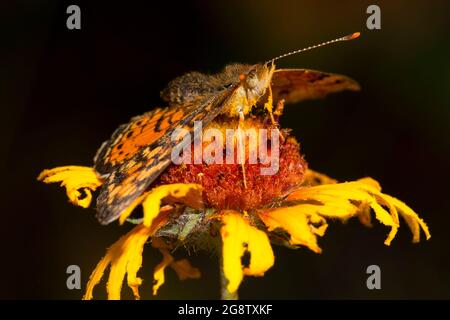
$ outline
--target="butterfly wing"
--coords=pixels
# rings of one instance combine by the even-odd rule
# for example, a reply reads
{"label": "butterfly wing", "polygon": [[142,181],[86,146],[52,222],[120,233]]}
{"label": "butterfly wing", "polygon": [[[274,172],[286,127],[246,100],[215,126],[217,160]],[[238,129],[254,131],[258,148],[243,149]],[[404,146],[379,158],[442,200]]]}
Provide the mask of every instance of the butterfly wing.
{"label": "butterfly wing", "polygon": [[184,135],[179,135],[176,140],[171,140],[174,129],[184,129],[191,134],[194,130],[194,121],[201,121],[204,127],[219,114],[220,114],[238,85],[234,85],[220,93],[209,96],[194,104],[173,107],[165,109],[157,109],[153,111],[132,119],[130,123],[120,126],[113,135],[111,139],[102,145],[95,159],[97,171],[106,178],[97,201],[97,218],[101,224],[107,224],[117,219],[124,210],[138,198],[171,162],[171,152],[174,147],[183,140]]}
{"label": "butterfly wing", "polygon": [[98,151],[94,159],[95,167],[96,171],[103,175],[107,176],[111,173],[116,170],[124,163],[130,160],[142,148],[155,142],[162,137],[171,126],[178,125],[188,111],[188,107],[178,106],[170,108],[158,108],[144,114],[132,118],[129,123],[119,126],[115,131],[109,140],[104,142]]}
{"label": "butterfly wing", "polygon": [[275,101],[278,101],[284,99],[286,103],[294,103],[306,100],[322,98],[329,94],[345,90],[357,91],[361,90],[359,84],[354,80],[348,77],[342,75],[327,73],[319,71],[304,69],[277,69],[272,76],[272,90]]}

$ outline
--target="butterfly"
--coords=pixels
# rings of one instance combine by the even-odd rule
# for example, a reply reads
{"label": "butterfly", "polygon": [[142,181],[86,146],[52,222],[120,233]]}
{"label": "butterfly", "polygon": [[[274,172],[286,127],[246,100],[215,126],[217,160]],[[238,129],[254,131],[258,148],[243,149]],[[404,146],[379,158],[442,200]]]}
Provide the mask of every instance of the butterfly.
{"label": "butterfly", "polygon": [[217,74],[209,75],[197,72],[190,72],[171,81],[161,93],[161,97],[168,105],[164,108],[158,108],[131,119],[131,121],[118,127],[109,140],[103,143],[94,159],[94,168],[101,176],[104,182],[97,200],[97,218],[101,224],[107,224],[119,218],[122,212],[130,206],[138,197],[144,193],[155,180],[171,163],[171,151],[183,139],[182,135],[175,140],[172,136],[175,129],[184,129],[194,134],[194,121],[202,121],[203,127],[220,115],[244,118],[254,106],[258,107],[267,95],[269,86],[275,101],[283,100],[287,103],[296,103],[304,100],[321,98],[331,93],[347,90],[360,90],[357,82],[346,76],[305,69],[276,69],[274,61],[289,55],[319,47],[334,42],[350,40],[356,38],[360,34],[353,34],[283,55],[264,63],[251,65],[243,64],[230,64]]}

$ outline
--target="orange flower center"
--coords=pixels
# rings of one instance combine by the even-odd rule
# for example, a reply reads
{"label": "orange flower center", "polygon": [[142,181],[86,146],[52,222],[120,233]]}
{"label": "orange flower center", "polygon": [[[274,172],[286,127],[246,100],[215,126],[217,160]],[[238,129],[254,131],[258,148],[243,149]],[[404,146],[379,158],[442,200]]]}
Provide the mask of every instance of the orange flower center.
{"label": "orange flower center", "polygon": [[[288,131],[283,131],[279,141],[278,171],[271,175],[261,175],[261,169],[269,166],[259,162],[255,164],[250,164],[246,153],[245,172],[246,188],[244,184],[244,175],[241,163],[227,164],[224,157],[223,164],[208,164],[204,162],[200,164],[190,164],[172,165],[161,175],[157,184],[188,183],[196,183],[203,186],[203,200],[206,206],[217,209],[250,210],[263,207],[270,204],[276,199],[283,196],[293,187],[303,182],[307,164],[300,153],[300,147],[294,137],[288,137]],[[236,128],[236,120],[223,120],[208,126],[222,130],[226,128]],[[257,119],[247,119],[244,125],[259,129],[264,128],[269,129],[268,125]],[[245,147],[247,154],[250,148]]]}

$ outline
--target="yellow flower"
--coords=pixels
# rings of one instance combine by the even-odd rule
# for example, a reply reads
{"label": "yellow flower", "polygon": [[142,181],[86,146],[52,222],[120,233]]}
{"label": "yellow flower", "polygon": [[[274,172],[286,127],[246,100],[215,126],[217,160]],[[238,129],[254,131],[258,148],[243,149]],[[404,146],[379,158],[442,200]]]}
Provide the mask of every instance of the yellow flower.
{"label": "yellow flower", "polygon": [[[148,241],[163,254],[163,260],[154,270],[153,294],[156,294],[159,288],[164,282],[164,271],[169,265],[177,273],[180,279],[196,279],[200,277],[200,271],[190,265],[186,259],[175,261],[170,252],[171,247],[178,242],[194,238],[198,246],[207,247],[213,239],[199,240],[195,237],[218,227],[220,233],[220,247],[224,285],[222,296],[226,298],[236,298],[239,286],[245,276],[263,276],[265,272],[273,266],[275,259],[270,242],[282,243],[290,247],[305,246],[317,253],[321,252],[317,239],[325,234],[329,219],[347,220],[352,217],[358,217],[366,224],[370,224],[370,210],[374,211],[376,220],[390,228],[385,244],[390,245],[400,225],[399,215],[405,220],[413,235],[413,242],[420,241],[420,229],[429,240],[430,234],[426,225],[411,208],[399,200],[381,192],[381,188],[375,180],[366,178],[351,182],[338,183],[333,179],[308,169],[305,171],[303,183],[290,191],[285,197],[269,205],[250,211],[227,210],[210,208],[202,209],[202,187],[197,184],[172,184],[157,186],[138,199],[131,207],[122,214],[120,221],[125,221],[137,205],[142,205],[144,214],[142,222],[111,246],[90,277],[84,299],[92,299],[94,288],[109,265],[110,267],[107,289],[109,299],[119,299],[123,280],[127,274],[127,283],[138,300],[140,296],[138,288],[142,281],[137,275],[142,263],[142,253],[144,245]],[[59,182],[66,187],[68,196],[72,203],[85,207],[89,205],[91,194],[100,184],[93,169],[85,167],[63,167],[44,171],[38,178],[47,183]],[[88,198],[79,198],[82,189]],[[248,258],[247,264],[242,262],[246,254]],[[170,198],[170,205],[165,202]],[[193,203],[197,209],[192,209]]]}
{"label": "yellow flower", "polygon": [[[149,242],[162,253],[163,259],[154,269],[153,296],[165,281],[165,269],[170,266],[178,275],[180,280],[200,278],[200,272],[185,259],[177,260],[171,255],[171,250],[180,246],[194,246],[200,249],[217,251],[221,254],[222,299],[236,299],[239,286],[245,276],[262,276],[274,265],[275,259],[271,243],[284,245],[290,248],[304,246],[316,253],[322,253],[317,238],[324,236],[330,220],[346,220],[355,216],[366,226],[371,226],[371,211],[377,220],[388,227],[389,231],[384,242],[389,247],[400,226],[399,216],[403,218],[411,230],[414,242],[419,242],[421,229],[429,240],[430,234],[427,226],[412,209],[398,199],[381,192],[381,185],[372,178],[365,178],[355,181],[339,183],[334,179],[310,169],[300,152],[300,146],[287,130],[279,130],[282,141],[279,147],[279,169],[275,174],[268,176],[259,174],[262,164],[218,164],[194,164],[170,165],[160,176],[156,182],[120,214],[119,223],[127,221],[137,224],[134,228],[112,245],[92,273],[88,282],[84,299],[92,299],[94,288],[100,281],[106,269],[110,267],[108,281],[106,287],[109,299],[120,299],[124,276],[136,299],[140,299],[139,288],[143,280],[137,275],[142,265],[142,254],[145,244]],[[103,184],[99,174],[91,167],[65,166],[43,171],[37,179],[47,183],[59,183],[66,188],[67,195],[73,204],[86,208],[90,205],[93,191]],[[228,128],[239,125],[243,128],[268,128],[277,121],[272,115],[280,116],[281,108],[272,113],[271,94],[265,106],[271,118],[248,117],[242,124],[239,120],[218,117],[209,126],[223,132]],[[139,219],[130,219],[137,206],[143,207],[143,217]],[[250,144],[244,153],[252,151]]]}
{"label": "yellow flower", "polygon": [[[171,254],[172,250],[181,247],[191,247],[219,253],[221,263],[222,299],[236,299],[239,287],[245,276],[262,276],[276,263],[271,244],[283,245],[290,248],[304,246],[316,253],[321,253],[318,238],[325,235],[330,220],[345,221],[356,216],[364,225],[371,226],[371,216],[388,228],[385,245],[391,244],[400,226],[400,216],[411,229],[413,242],[419,242],[422,230],[428,240],[430,235],[427,225],[411,208],[399,200],[382,192],[380,184],[370,177],[348,182],[339,182],[325,175],[311,170],[301,153],[299,143],[285,130],[279,128],[277,121],[283,110],[284,98],[291,102],[324,96],[329,93],[347,89],[358,90],[359,86],[355,81],[346,77],[311,71],[287,71],[279,73],[278,88],[272,92],[271,81],[276,82],[275,66],[272,59],[271,69],[262,65],[242,73],[240,65],[229,66],[221,76],[205,77],[195,73],[175,79],[163,93],[163,99],[178,106],[158,109],[135,118],[119,128],[96,154],[94,167],[66,166],[43,171],[37,179],[47,183],[61,183],[71,203],[88,208],[92,199],[92,192],[103,184],[102,177],[108,177],[98,200],[100,221],[106,224],[118,216],[120,225],[127,221],[137,225],[109,248],[92,273],[87,285],[84,300],[92,299],[94,290],[109,266],[109,274],[106,288],[109,299],[120,299],[124,276],[136,299],[140,299],[139,288],[143,281],[138,275],[142,262],[142,255],[145,244],[149,243],[162,254],[163,260],[154,268],[152,292],[155,296],[165,280],[165,269],[170,266],[181,279],[198,279],[201,273],[185,259],[177,260]],[[176,151],[173,143],[182,141],[183,157],[193,149],[195,159],[198,146],[203,157],[206,151],[218,162],[202,161],[178,165],[169,162],[168,155]],[[225,93],[214,95],[214,103],[203,103],[202,90],[209,93],[216,84],[218,88],[229,87]],[[211,128],[209,139],[199,139],[200,143],[192,144],[182,132],[201,134]],[[228,85],[228,77],[237,71],[241,85]],[[143,218],[132,218],[138,205],[143,207]],[[355,39],[358,33],[326,43]],[[207,124],[204,129],[197,129],[196,124],[203,118]],[[265,98],[264,110],[253,107]],[[190,105],[198,100],[205,105],[196,109]],[[228,140],[229,128],[238,129]],[[277,107],[273,108],[273,95],[277,97]],[[324,78],[329,85],[328,89],[321,83]],[[261,174],[273,168],[269,175]],[[248,136],[249,145],[244,144]]]}

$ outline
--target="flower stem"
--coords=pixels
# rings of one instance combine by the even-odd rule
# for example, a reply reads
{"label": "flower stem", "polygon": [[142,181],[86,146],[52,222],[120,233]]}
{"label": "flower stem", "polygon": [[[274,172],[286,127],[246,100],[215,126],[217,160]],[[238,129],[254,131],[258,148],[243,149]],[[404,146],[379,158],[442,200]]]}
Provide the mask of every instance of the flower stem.
{"label": "flower stem", "polygon": [[228,281],[225,276],[224,274],[223,267],[223,263],[222,254],[220,254],[221,258],[220,259],[220,272],[221,292],[221,300],[239,300],[237,290],[235,292],[231,292],[227,290],[227,285]]}

